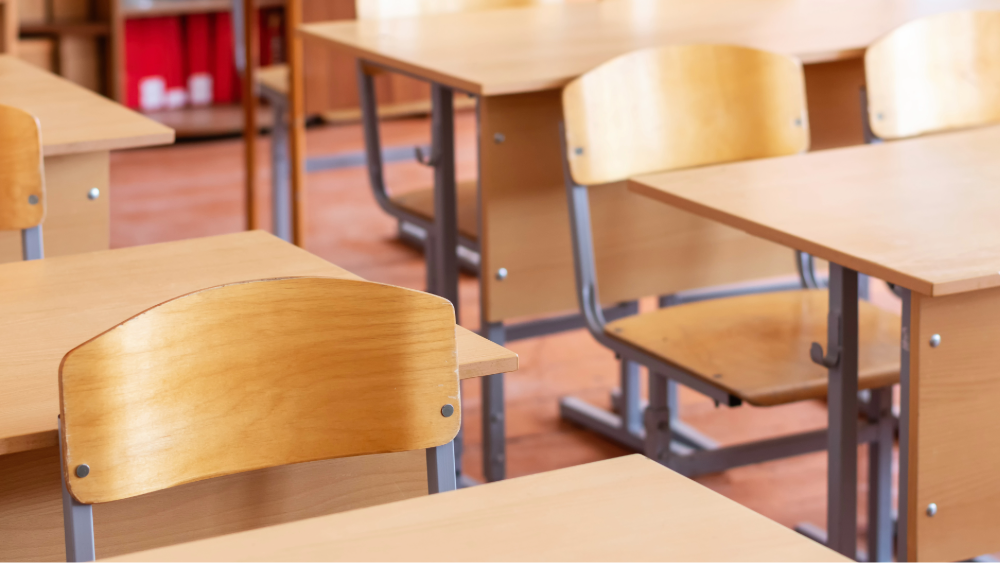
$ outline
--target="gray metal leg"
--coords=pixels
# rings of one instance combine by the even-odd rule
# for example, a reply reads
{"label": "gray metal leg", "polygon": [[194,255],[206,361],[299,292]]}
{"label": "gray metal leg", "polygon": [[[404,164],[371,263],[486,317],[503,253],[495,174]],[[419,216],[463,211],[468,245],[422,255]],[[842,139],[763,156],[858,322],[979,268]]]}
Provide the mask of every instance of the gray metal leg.
{"label": "gray metal leg", "polygon": [[[502,480],[506,478],[506,448],[504,386],[504,374],[495,374],[481,378],[482,386],[483,444],[483,468],[486,481],[491,482]],[[505,345],[505,331],[502,323],[485,323],[483,329],[483,336],[491,341],[500,345]]]}
{"label": "gray metal leg", "polygon": [[[66,557],[67,561],[94,561],[96,557],[95,543],[94,539],[92,506],[80,503],[73,498],[69,493],[66,486],[66,476],[61,474],[60,478],[62,491]],[[62,438],[62,425],[59,421],[59,437],[60,459],[63,459]]]}
{"label": "gray metal leg", "polygon": [[42,229],[42,225],[40,224],[34,227],[22,230],[22,251],[24,260],[31,260],[42,259],[44,256],[44,249]]}
{"label": "gray metal leg", "polygon": [[858,356],[858,272],[830,263],[828,335],[828,352],[825,359],[829,376],[828,407],[829,418],[828,433],[828,547],[848,557],[854,557],[856,549],[857,471]]}
{"label": "gray metal leg", "polygon": [[892,415],[892,387],[871,390],[870,398],[866,407],[866,416],[870,424],[876,425],[878,437],[876,441],[869,443],[869,476],[867,550],[869,561],[892,561],[894,526],[891,502],[892,492],[892,453],[894,438],[894,423]]}
{"label": "gray metal leg", "polygon": [[908,551],[908,514],[909,453],[910,435],[909,423],[910,397],[910,343],[911,321],[911,291],[896,285],[902,301],[902,316],[900,352],[900,376],[901,394],[899,424],[899,464],[897,543],[897,561],[910,561],[910,555]]}
{"label": "gray metal leg", "polygon": [[435,213],[432,239],[435,249],[432,257],[436,287],[434,293],[447,299],[453,303],[458,318],[459,314],[458,283],[458,263],[455,249],[458,244],[457,203],[455,164],[453,90],[438,84],[432,84],[432,129],[433,163],[435,171],[435,187],[434,191]]}
{"label": "gray metal leg", "polygon": [[272,162],[272,213],[274,234],[287,242],[292,242],[292,233],[290,181],[291,173],[289,151],[289,127],[286,111],[287,107],[283,96],[268,96],[273,109],[274,119],[272,130],[271,158]]}
{"label": "gray metal leg", "polygon": [[428,488],[429,494],[452,491],[457,489],[457,479],[455,465],[455,456],[454,443],[450,442],[441,446],[426,449]]}
{"label": "gray metal leg", "polygon": [[640,364],[624,359],[620,359],[621,407],[619,414],[623,428],[627,433],[638,435],[643,426],[643,412],[640,394]]}
{"label": "gray metal leg", "polygon": [[669,467],[672,455],[671,418],[668,393],[669,381],[664,375],[649,371],[649,390],[650,402],[645,412],[644,421],[646,429],[645,444],[645,455],[651,459]]}

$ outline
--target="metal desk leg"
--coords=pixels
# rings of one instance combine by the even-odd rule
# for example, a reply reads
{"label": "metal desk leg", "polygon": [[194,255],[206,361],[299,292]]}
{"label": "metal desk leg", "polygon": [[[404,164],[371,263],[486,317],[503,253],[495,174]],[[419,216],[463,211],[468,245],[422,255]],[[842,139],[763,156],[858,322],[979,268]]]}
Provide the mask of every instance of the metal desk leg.
{"label": "metal desk leg", "polygon": [[292,214],[290,194],[290,176],[291,172],[289,154],[288,120],[286,116],[287,106],[282,96],[267,96],[268,100],[272,105],[274,117],[271,139],[272,179],[272,205],[273,231],[276,236],[288,242],[292,242]]}
{"label": "metal desk leg", "polygon": [[892,387],[871,390],[869,402],[865,407],[868,421],[877,426],[877,440],[869,443],[869,471],[867,553],[869,561],[893,561],[893,536],[894,526],[891,503],[892,491],[892,451],[894,439],[894,420],[892,414]]}
{"label": "metal desk leg", "polygon": [[[828,444],[829,457],[828,468],[828,547],[848,557],[856,557],[857,495],[858,332],[858,272],[830,263],[828,334],[828,354],[819,362],[828,367],[829,386],[828,397],[829,427]],[[814,344],[813,355],[818,361],[822,353]]]}
{"label": "metal desk leg", "polygon": [[909,518],[908,499],[909,475],[909,454],[910,434],[909,430],[910,390],[910,349],[911,315],[911,294],[910,290],[897,286],[898,292],[902,300],[902,316],[900,354],[900,376],[901,394],[899,424],[899,468],[897,542],[897,561],[910,561],[908,550],[908,522]]}
{"label": "metal desk leg", "polygon": [[446,298],[454,304],[457,319],[459,315],[458,284],[458,262],[455,250],[458,244],[457,205],[455,160],[453,93],[452,89],[433,83],[431,92],[432,104],[432,130],[433,162],[435,170],[435,187],[434,191],[435,219],[433,226],[434,234],[432,238],[435,250],[432,256],[434,272],[432,278],[436,286],[433,293]]}
{"label": "metal desk leg", "polygon": [[[481,378],[482,385],[483,463],[484,477],[488,483],[505,479],[506,475],[504,380],[504,374],[495,374]],[[501,346],[505,345],[505,330],[502,323],[484,323],[483,327],[482,336]]]}

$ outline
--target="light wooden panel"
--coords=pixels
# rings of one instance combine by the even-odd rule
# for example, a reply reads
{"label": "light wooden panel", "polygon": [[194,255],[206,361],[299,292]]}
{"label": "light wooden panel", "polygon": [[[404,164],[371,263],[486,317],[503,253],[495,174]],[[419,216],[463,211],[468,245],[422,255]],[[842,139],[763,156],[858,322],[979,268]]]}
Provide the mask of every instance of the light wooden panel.
{"label": "light wooden panel", "polygon": [[630,53],[598,66],[567,85],[563,92],[567,155],[572,176],[578,184],[592,185],[625,180],[631,175],[724,162],[798,153],[807,150],[809,135],[802,65],[792,57],[730,45],[682,45],[646,49]]}
{"label": "light wooden panel", "polygon": [[[482,204],[483,292],[487,320],[496,321],[577,309],[568,216],[561,161],[558,126],[562,113],[558,90],[531,94],[482,98],[480,112],[480,175]],[[627,192],[623,183],[591,190],[595,243],[602,301],[608,304],[644,296],[791,273],[795,268],[790,250],[680,211],[650,203]],[[501,266],[508,270],[507,279],[497,281],[495,273]],[[494,142],[494,133],[504,134],[503,143]]]}
{"label": "light wooden panel", "polygon": [[[811,342],[825,342],[827,332],[828,294],[826,290],[801,290],[732,297],[685,304],[627,317],[607,324],[607,334],[644,350],[755,406],[769,406],[811,399],[823,399],[827,396],[828,370],[812,361],[809,355]],[[899,383],[900,317],[862,300],[859,319],[859,389],[869,389],[889,386]]]}
{"label": "light wooden panel", "polygon": [[18,0],[0,0],[0,53],[17,54],[18,48],[18,26],[19,22],[18,13]]}
{"label": "light wooden panel", "polygon": [[394,17],[411,17],[442,13],[490,10],[531,6],[546,4],[559,3],[564,0],[356,0],[356,11],[358,20]]}
{"label": "light wooden panel", "polygon": [[[94,507],[97,557],[110,557],[139,550],[149,549],[426,495],[427,489],[425,454],[414,451],[317,462],[272,468],[189,484],[147,495]],[[58,450],[54,445],[43,449],[0,457],[0,538],[0,561],[65,561]]]}
{"label": "light wooden panel", "polygon": [[[46,213],[43,228],[45,257],[53,257],[108,249],[110,242],[109,219],[109,156],[107,152],[87,153],[45,157]],[[0,232],[0,263],[22,261],[21,235],[18,231]],[[101,194],[96,200],[89,199],[88,194],[91,188],[97,187]]]}
{"label": "light wooden panel", "polygon": [[997,165],[997,148],[1000,144],[1000,125],[889,143],[821,151],[800,155],[633,177],[629,187],[636,192],[721,223],[929,295],[937,296],[1000,286],[997,255],[1000,250],[1000,190],[1000,169]]}
{"label": "light wooden panel", "polygon": [[870,95],[869,116],[872,129],[880,138],[892,139],[912,136],[930,132],[1000,122],[1000,11],[965,11],[932,16],[906,24],[871,46],[864,55]]}
{"label": "light wooden panel", "polygon": [[16,107],[0,105],[0,170],[4,170],[0,178],[0,230],[19,230],[37,226],[43,220],[45,203],[43,161],[41,148],[40,127],[36,118],[29,113]]}
{"label": "light wooden panel", "polygon": [[632,455],[393,504],[156,551],[126,555],[122,560],[139,561],[341,560],[350,561],[760,561],[847,561],[835,552],[641,456]]}
{"label": "light wooden panel", "polygon": [[[908,556],[920,561],[957,561],[1000,550],[1000,513],[995,509],[1000,503],[1000,420],[997,416],[997,405],[1000,400],[1000,380],[997,376],[997,367],[1000,363],[1000,287],[986,290],[935,298],[914,294],[911,323],[911,417]],[[932,518],[926,514],[927,504],[937,503],[938,511]],[[941,344],[935,348],[929,346],[932,334],[940,334]]]}
{"label": "light wooden panel", "polygon": [[850,59],[804,65],[806,92],[811,134],[810,150],[821,150],[864,143],[863,124],[867,116],[861,109],[860,93],[865,84],[865,75],[863,57],[855,57]]}
{"label": "light wooden panel", "polygon": [[640,48],[676,44],[713,43],[747,46],[799,57],[805,64],[857,58],[874,41],[898,26],[922,16],[962,9],[1000,9],[1000,0],[949,0],[906,2],[895,0],[794,0],[767,2],[746,2],[742,0],[605,0],[595,3],[572,3],[507,10],[435,15],[417,19],[410,18],[312,24],[303,27],[304,33],[338,44],[338,50],[470,92],[491,95],[521,93],[560,88],[578,76],[615,57]]}
{"label": "light wooden panel", "polygon": [[[60,365],[60,390],[67,485],[74,498],[87,504],[115,501],[195,481],[257,469],[318,460],[421,449],[443,445],[456,435],[460,426],[459,383],[453,307],[446,299],[419,291],[366,281],[306,277],[237,283],[195,292],[148,309],[68,352]],[[80,478],[72,469],[84,463],[90,467],[90,474]],[[457,413],[447,418],[441,415],[443,405],[451,405]]]}
{"label": "light wooden panel", "polygon": [[38,118],[41,124],[44,156],[111,150],[172,143],[174,139],[174,131],[97,94],[35,67],[13,56],[0,55],[0,103],[24,109]]}

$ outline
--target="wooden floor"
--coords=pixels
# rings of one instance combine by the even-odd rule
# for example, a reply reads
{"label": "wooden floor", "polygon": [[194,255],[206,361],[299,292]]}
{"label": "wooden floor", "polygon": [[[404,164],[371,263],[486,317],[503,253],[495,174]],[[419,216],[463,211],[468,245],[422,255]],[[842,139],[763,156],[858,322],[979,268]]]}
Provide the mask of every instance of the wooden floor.
{"label": "wooden floor", "polygon": [[[113,153],[111,163],[112,246],[122,247],[232,232],[243,228],[241,143],[238,139],[186,143],[169,147]],[[520,476],[626,454],[624,450],[558,418],[557,399],[572,394],[607,408],[617,375],[615,358],[582,330],[510,344],[510,348],[520,355],[521,370],[506,377],[509,476]],[[309,209],[307,249],[370,280],[423,289],[423,257],[395,240],[396,223],[380,210],[371,196],[364,168],[358,167],[310,174],[307,179]],[[806,521],[825,526],[826,455],[822,453],[737,469],[697,479],[701,483],[787,526]],[[826,406],[818,401],[764,410],[746,406],[734,409],[716,408],[712,402],[691,392],[682,393],[681,417],[723,445],[826,426]],[[472,380],[463,386],[467,447],[463,459],[468,475],[481,477],[479,384]],[[355,125],[311,129],[308,135],[308,153],[314,155],[362,150],[361,128]],[[392,121],[382,126],[385,146],[404,146],[427,143],[430,123],[425,118]],[[466,113],[457,118],[459,178],[470,179],[475,175],[474,115]],[[407,190],[431,183],[431,171],[412,161],[387,165],[387,181],[392,189]],[[466,276],[461,281],[461,324],[472,329],[479,329],[477,279]],[[261,138],[258,181],[262,228],[270,226],[268,196],[269,176],[266,137]],[[881,283],[873,282],[874,302],[896,312],[900,305]],[[860,498],[859,539],[864,527],[865,488],[862,484]],[[866,464],[862,449],[859,473],[864,477]]]}

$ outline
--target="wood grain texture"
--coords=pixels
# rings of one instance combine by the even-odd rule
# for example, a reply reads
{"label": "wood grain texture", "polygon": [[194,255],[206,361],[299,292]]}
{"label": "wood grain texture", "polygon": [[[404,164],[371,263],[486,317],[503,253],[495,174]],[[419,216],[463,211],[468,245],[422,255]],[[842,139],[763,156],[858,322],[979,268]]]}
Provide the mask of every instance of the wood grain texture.
{"label": "wood grain texture", "polygon": [[[150,549],[426,495],[427,487],[424,452],[408,452],[339,459],[277,467],[201,481],[112,503],[94,505],[97,557],[110,557],[139,550]],[[58,449],[54,446],[0,457],[0,468],[4,476],[0,483],[0,558],[6,561],[65,561]]]}
{"label": "wood grain texture", "polygon": [[869,101],[868,117],[874,134],[885,139],[903,138],[931,132],[982,125],[1000,121],[1000,11],[962,11],[931,16],[908,23],[873,44],[865,54]]}
{"label": "wood grain texture", "polygon": [[[77,253],[105,250],[109,248],[109,155],[106,151],[45,157],[45,189],[44,250],[47,258]],[[20,231],[0,231],[0,263],[22,261],[21,235]],[[98,188],[101,196],[92,200],[87,196],[91,188]]]}
{"label": "wood grain texture", "polygon": [[[911,427],[908,556],[918,561],[954,561],[1000,550],[1000,517],[995,509],[1000,499],[1000,424],[996,415],[996,405],[1000,398],[1000,381],[996,376],[1000,353],[996,344],[1000,335],[1000,287],[986,290],[933,298],[915,294],[912,309],[910,349],[911,367]],[[938,512],[932,518],[925,513],[930,502],[938,504]],[[929,344],[933,333],[941,336],[941,344],[935,348]]]}
{"label": "wood grain texture", "polygon": [[581,185],[594,185],[625,180],[632,175],[725,162],[799,153],[808,149],[809,133],[802,65],[792,57],[730,45],[678,45],[639,50],[611,60],[577,78],[562,91],[569,167],[574,180]]}
{"label": "wood grain texture", "polygon": [[[0,455],[56,445],[56,416],[59,412],[57,377],[60,362],[66,352],[115,325],[166,300],[209,287],[263,277],[316,276],[350,279],[360,278],[320,258],[258,231],[49,259],[0,266],[0,450]],[[517,355],[456,326],[460,374],[463,378],[485,375],[484,370],[517,368]]]}
{"label": "wood grain texture", "polygon": [[1000,212],[1000,169],[995,158],[1000,141],[1000,127],[995,126],[876,145],[843,148],[793,156],[635,177],[628,186],[635,192],[738,229],[928,295],[936,296],[1000,286],[1000,224],[994,219]]}
{"label": "wood grain texture", "polygon": [[[827,393],[828,369],[813,363],[808,354],[812,342],[825,342],[827,330],[828,295],[825,290],[802,290],[716,299],[661,309],[611,322],[606,325],[608,335],[653,354],[756,406],[771,406],[801,400],[824,398]],[[900,318],[863,300],[860,304],[859,369],[859,389],[886,387],[899,382]]]}
{"label": "wood grain texture", "polygon": [[[479,240],[479,223],[478,219],[479,209],[477,181],[458,182],[456,187],[457,201],[457,213],[458,229],[460,234],[472,240]],[[428,220],[433,221],[434,217],[434,198],[433,187],[413,190],[391,196],[393,202],[404,209]]]}
{"label": "wood grain texture", "polygon": [[0,178],[0,230],[20,230],[37,226],[43,221],[45,207],[45,189],[40,126],[37,119],[28,112],[12,106],[0,105],[0,169],[4,170]]}
{"label": "wood grain texture", "polygon": [[521,93],[560,88],[579,75],[615,57],[640,48],[676,44],[710,43],[739,45],[796,56],[806,64],[861,57],[864,49],[894,28],[922,16],[963,9],[1000,9],[999,0],[804,0],[765,2],[747,2],[740,0],[605,0],[597,3],[572,3],[495,11],[367,21],[314,23],[303,26],[302,33],[337,45],[340,52],[357,56],[468,92],[486,95]]}
{"label": "wood grain texture", "polygon": [[129,561],[246,560],[306,561],[337,560],[537,561],[541,560],[782,561],[840,561],[846,559],[820,545],[729,500],[641,456],[633,455],[619,458],[358,511],[125,556]]}
{"label": "wood grain texture", "polygon": [[[481,279],[485,316],[491,322],[532,315],[541,315],[577,310],[568,214],[563,176],[558,124],[562,118],[561,96],[559,91],[481,98],[479,137],[479,155],[482,222],[480,243],[483,275]],[[626,191],[624,184],[614,184],[591,190],[592,221],[602,301],[611,304],[652,295],[793,273],[794,266],[790,250],[686,213],[656,206]],[[509,271],[506,280],[497,280],[495,274],[501,266]],[[504,143],[493,142],[495,132],[505,135]]]}
{"label": "wood grain texture", "polygon": [[[61,416],[63,423],[64,469],[70,494],[85,504],[110,502],[213,477],[295,463],[428,448],[446,444],[458,433],[461,418],[453,307],[446,299],[418,291],[366,281],[306,277],[243,282],[207,289],[170,300],[140,313],[68,352],[60,365]],[[90,474],[81,478],[72,469],[84,463],[90,467]],[[444,418],[440,410],[450,404],[457,414]]]}
{"label": "wood grain texture", "polygon": [[66,80],[37,68],[12,56],[0,55],[0,103],[20,108],[37,117],[41,125],[43,153],[46,156],[110,150],[167,144],[174,141],[173,130]]}

